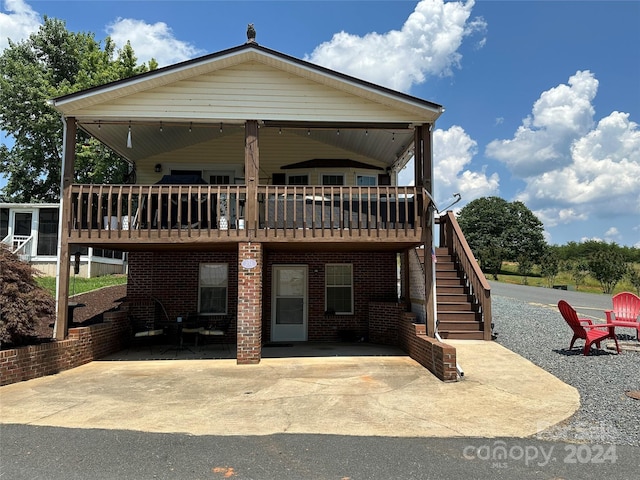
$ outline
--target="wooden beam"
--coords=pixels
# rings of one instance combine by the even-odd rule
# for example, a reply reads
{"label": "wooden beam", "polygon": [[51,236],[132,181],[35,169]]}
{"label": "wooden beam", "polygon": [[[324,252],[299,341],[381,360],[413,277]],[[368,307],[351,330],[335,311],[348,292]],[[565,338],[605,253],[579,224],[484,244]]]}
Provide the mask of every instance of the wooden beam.
{"label": "wooden beam", "polygon": [[71,265],[69,239],[69,232],[71,228],[71,188],[74,178],[75,152],[77,128],[75,117],[68,117],[65,121],[63,144],[63,163],[60,206],[60,220],[61,224],[59,230],[60,241],[57,287],[57,313],[54,334],[56,340],[64,340],[68,333],[68,302],[70,269]]}
{"label": "wooden beam", "polygon": [[423,127],[421,126],[415,127],[414,136],[414,185],[419,186],[423,186],[423,173],[424,175],[423,166]]}
{"label": "wooden beam", "polygon": [[256,229],[258,218],[258,213],[256,208],[257,202],[257,192],[259,181],[259,151],[258,122],[255,120],[250,120],[245,123],[245,182],[247,186],[247,197],[245,205],[245,228],[252,230]]}

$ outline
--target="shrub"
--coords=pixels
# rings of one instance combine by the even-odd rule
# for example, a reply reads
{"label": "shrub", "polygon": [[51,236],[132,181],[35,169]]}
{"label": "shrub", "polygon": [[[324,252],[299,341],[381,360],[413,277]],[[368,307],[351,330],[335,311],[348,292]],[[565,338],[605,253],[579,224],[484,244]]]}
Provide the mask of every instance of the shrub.
{"label": "shrub", "polygon": [[0,345],[9,344],[16,346],[27,344],[36,332],[36,326],[42,318],[54,318],[55,312],[55,300],[47,291],[38,286],[35,280],[37,273],[29,264],[23,262],[4,245],[0,244]]}

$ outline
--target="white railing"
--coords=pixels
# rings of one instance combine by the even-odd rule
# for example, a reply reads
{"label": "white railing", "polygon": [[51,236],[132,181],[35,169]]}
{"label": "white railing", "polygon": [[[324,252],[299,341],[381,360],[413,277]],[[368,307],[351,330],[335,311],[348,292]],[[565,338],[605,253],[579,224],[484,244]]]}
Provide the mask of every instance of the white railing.
{"label": "white railing", "polygon": [[19,235],[13,235],[11,238],[10,243],[12,251],[15,254],[23,261],[29,262],[32,256],[31,253],[33,238],[33,236]]}

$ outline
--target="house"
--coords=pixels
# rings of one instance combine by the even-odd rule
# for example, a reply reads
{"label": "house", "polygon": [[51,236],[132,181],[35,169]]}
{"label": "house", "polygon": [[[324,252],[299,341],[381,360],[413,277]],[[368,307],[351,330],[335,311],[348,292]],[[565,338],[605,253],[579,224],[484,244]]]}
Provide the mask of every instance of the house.
{"label": "house", "polygon": [[[58,229],[60,204],[0,203],[0,241],[8,246],[12,252],[28,263],[45,276],[56,276],[57,266]],[[75,254],[79,253],[78,275],[87,278],[105,275],[126,273],[125,252],[104,249],[97,247],[88,247],[79,245],[70,252],[74,257],[75,263]]]}
{"label": "house", "polygon": [[[432,246],[434,210],[429,194],[432,190],[432,128],[444,109],[440,105],[348,76],[292,57],[250,41],[236,47],[112,83],[57,98],[51,104],[62,114],[65,125],[63,172],[61,265],[56,338],[66,338],[69,256],[79,246],[120,250],[128,253],[128,302],[135,328],[151,321],[168,324],[195,313],[201,321],[231,320],[229,335],[237,347],[237,363],[258,363],[265,342],[362,340],[396,343],[395,311],[422,310],[428,337],[437,336],[434,262],[415,263],[417,246]],[[82,185],[73,183],[76,134],[80,128],[130,161],[132,183],[123,185]],[[464,302],[474,306],[471,322],[477,338],[487,338],[487,321],[490,317],[487,291],[470,293],[473,272],[467,261],[458,261],[466,245],[452,214],[441,217],[441,238],[456,270],[445,283],[460,283]],[[398,185],[398,173],[413,157],[414,185]],[[423,297],[408,299],[411,281],[422,282]]]}

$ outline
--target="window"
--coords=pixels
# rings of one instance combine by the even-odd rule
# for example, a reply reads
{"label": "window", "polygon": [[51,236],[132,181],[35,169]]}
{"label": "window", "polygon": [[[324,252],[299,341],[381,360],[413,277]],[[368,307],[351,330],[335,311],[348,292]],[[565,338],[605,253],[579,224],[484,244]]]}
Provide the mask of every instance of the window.
{"label": "window", "polygon": [[288,185],[307,185],[309,184],[308,179],[308,175],[289,175],[287,181],[288,179]]}
{"label": "window", "polygon": [[325,283],[326,293],[325,297],[326,305],[326,311],[338,314],[353,314],[353,278],[352,271],[353,269],[351,264],[327,264],[325,271]]}
{"label": "window", "polygon": [[230,175],[222,174],[217,174],[213,175],[210,175],[209,179],[209,183],[212,185],[229,185],[231,180],[231,176]]}
{"label": "window", "polygon": [[37,254],[45,256],[48,255],[57,255],[58,214],[58,208],[45,208],[40,210],[39,219]]}
{"label": "window", "polygon": [[4,239],[8,234],[9,213],[9,209],[4,208],[0,208],[0,240]]}
{"label": "window", "polygon": [[323,174],[322,177],[322,185],[330,186],[334,185],[336,186],[340,186],[344,185],[344,175],[340,174]]}
{"label": "window", "polygon": [[201,264],[199,276],[199,313],[210,314],[227,314],[228,264]]}
{"label": "window", "polygon": [[377,182],[377,180],[376,176],[364,175],[357,175],[356,178],[356,185],[359,186],[376,186]]}

